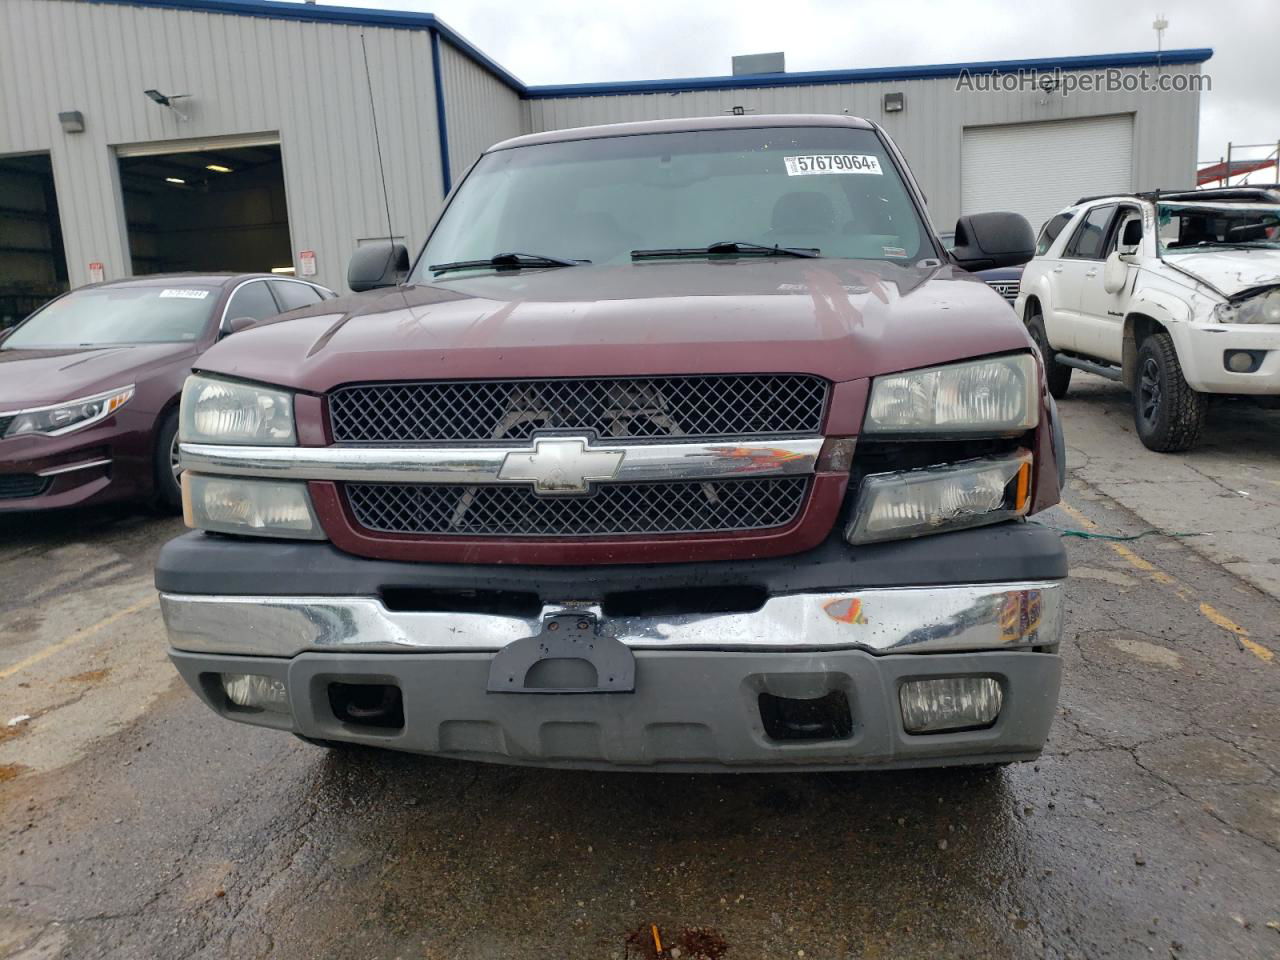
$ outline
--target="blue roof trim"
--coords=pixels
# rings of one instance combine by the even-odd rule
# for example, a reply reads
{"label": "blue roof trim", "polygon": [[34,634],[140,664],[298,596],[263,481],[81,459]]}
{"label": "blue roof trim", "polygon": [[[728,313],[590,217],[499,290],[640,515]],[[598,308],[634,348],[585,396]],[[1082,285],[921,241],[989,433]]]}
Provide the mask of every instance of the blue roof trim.
{"label": "blue roof trim", "polygon": [[618,82],[527,86],[433,14],[370,8],[362,8],[264,0],[88,0],[86,2],[177,9],[291,20],[438,31],[439,37],[526,99],[794,86],[828,83],[882,82],[957,76],[966,71],[973,73],[1009,73],[1024,71],[1080,70],[1201,63],[1213,57],[1212,48],[1199,48],[1015,60],[1004,60],[738,76],[715,76]]}
{"label": "blue roof trim", "polygon": [[1150,51],[1052,58],[966,62],[898,67],[889,67],[733,76],[719,76],[587,84],[541,85],[525,87],[522,95],[530,99],[648,93],[668,93],[703,90],[755,88],[832,83],[880,82],[957,76],[966,71],[977,74],[1027,71],[1080,70],[1201,63],[1213,56],[1211,47],[1161,51]]}
{"label": "blue roof trim", "polygon": [[523,96],[526,85],[433,14],[412,12],[263,0],[89,0],[89,2],[183,10],[302,21],[437,31],[439,36],[468,58],[493,74],[506,85]]}

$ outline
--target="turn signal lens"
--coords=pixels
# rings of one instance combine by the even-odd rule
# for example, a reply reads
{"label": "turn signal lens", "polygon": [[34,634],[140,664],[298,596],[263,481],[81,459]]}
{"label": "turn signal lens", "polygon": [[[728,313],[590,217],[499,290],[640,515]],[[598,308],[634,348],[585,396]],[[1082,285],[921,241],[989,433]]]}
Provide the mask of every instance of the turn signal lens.
{"label": "turn signal lens", "polygon": [[988,524],[1026,515],[1030,507],[1032,455],[1025,450],[1009,458],[987,458],[918,470],[870,475],[864,479],[858,494],[857,506],[846,532],[847,539],[854,544],[913,537],[939,532]]}

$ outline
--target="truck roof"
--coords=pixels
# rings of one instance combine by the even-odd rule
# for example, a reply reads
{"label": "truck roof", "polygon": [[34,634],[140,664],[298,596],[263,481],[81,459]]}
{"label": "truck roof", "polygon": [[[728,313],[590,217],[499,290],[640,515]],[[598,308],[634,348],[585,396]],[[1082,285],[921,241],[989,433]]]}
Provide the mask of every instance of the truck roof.
{"label": "truck roof", "polygon": [[874,125],[865,119],[845,115],[827,114],[805,114],[754,115],[696,117],[620,123],[554,130],[511,138],[493,145],[485,153],[530,145],[590,139],[648,134],[727,129],[791,127],[847,127],[859,129],[872,129]]}

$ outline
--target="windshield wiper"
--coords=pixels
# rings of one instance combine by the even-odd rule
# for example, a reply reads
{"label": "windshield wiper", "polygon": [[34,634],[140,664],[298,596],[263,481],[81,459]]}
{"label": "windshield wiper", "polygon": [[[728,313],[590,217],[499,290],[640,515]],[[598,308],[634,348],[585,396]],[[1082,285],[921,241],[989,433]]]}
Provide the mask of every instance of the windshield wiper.
{"label": "windshield wiper", "polygon": [[818,258],[822,251],[818,248],[807,248],[772,246],[757,243],[733,241],[719,241],[704,247],[640,249],[631,251],[631,260],[639,260],[704,255],[726,255],[785,256],[808,258]]}
{"label": "windshield wiper", "polygon": [[428,270],[437,273],[463,269],[483,268],[487,267],[513,269],[544,267],[568,267],[589,264],[591,260],[574,260],[552,256],[514,252],[498,253],[487,259],[466,260],[429,265]]}

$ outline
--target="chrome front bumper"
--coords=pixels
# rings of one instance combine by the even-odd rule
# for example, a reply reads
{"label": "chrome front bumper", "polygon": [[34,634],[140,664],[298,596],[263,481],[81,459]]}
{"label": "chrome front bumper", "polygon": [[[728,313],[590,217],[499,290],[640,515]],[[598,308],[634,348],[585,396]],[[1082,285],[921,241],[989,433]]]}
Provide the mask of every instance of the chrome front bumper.
{"label": "chrome front bumper", "polygon": [[876,654],[973,652],[1054,649],[1060,640],[1063,618],[1062,581],[872,589],[847,592],[790,594],[772,597],[755,611],[746,612],[609,618],[594,604],[546,606],[537,618],[454,612],[409,612],[389,610],[378,598],[216,596],[161,593],[161,605],[173,649],[188,653],[288,657],[310,652],[353,653],[454,653],[496,651],[517,640],[537,634],[545,617],[566,612],[593,614],[601,635],[621,641],[633,650],[688,650],[762,652],[860,650]]}

